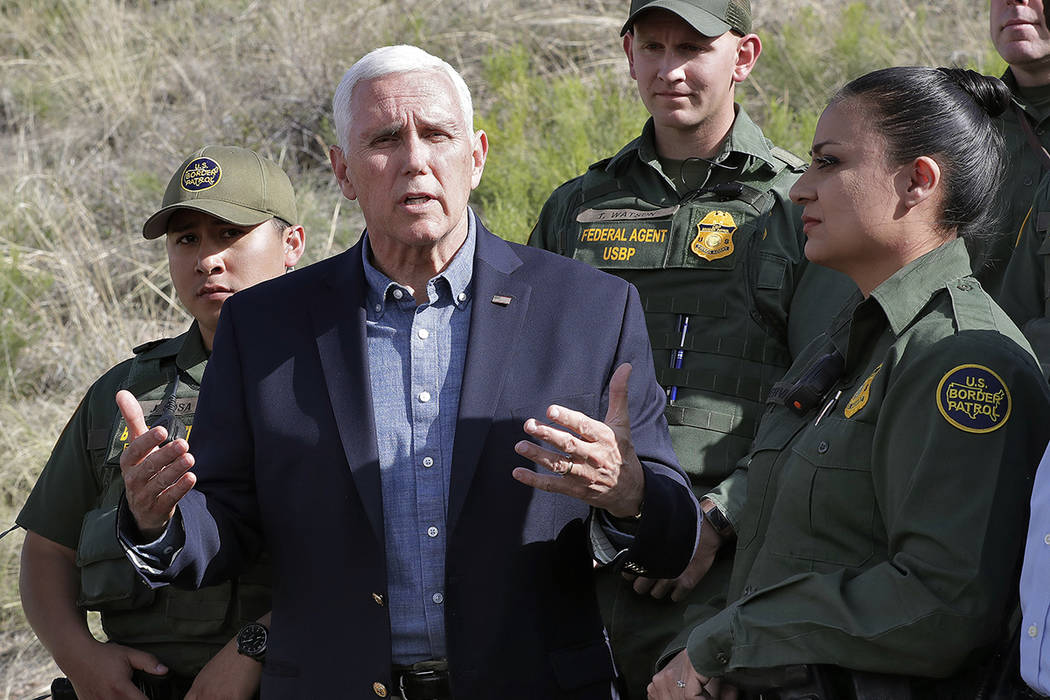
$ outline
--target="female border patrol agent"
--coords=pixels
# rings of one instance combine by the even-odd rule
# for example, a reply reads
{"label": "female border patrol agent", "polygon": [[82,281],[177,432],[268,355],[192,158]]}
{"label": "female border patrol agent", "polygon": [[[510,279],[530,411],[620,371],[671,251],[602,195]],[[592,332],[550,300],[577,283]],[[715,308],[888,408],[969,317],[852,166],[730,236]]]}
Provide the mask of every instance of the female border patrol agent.
{"label": "female border patrol agent", "polygon": [[[764,397],[790,366],[793,354],[820,333],[853,291],[852,283],[831,272],[832,283],[802,298],[797,295],[825,278],[808,272],[798,209],[789,202],[788,190],[805,168],[803,161],[771,143],[735,100],[735,86],[747,78],[761,53],[761,40],[752,31],[750,0],[633,0],[621,34],[630,72],[650,116],[639,137],[553,192],[541,212],[528,243],[580,260],[635,284],[643,303],[658,381],[669,394],[665,414],[674,448],[706,515],[694,559],[679,579],[624,581],[616,571],[598,571],[597,582],[603,617],[628,698],[643,698],[657,659],[682,627],[700,622],[724,607],[731,568],[733,528],[745,493],[734,465],[746,454],[762,414]],[[794,335],[805,339],[793,346]]]}
{"label": "female border patrol agent", "polygon": [[765,698],[795,697],[803,685],[814,697],[843,698],[973,696],[981,651],[1003,638],[1010,608],[1016,603],[1016,576],[1025,530],[1024,515],[1033,472],[1050,433],[1050,394],[1023,336],[972,277],[963,238],[983,229],[1001,169],[1001,141],[989,118],[1008,106],[1009,94],[1001,81],[958,69],[903,67],[874,72],[849,83],[832,101],[815,128],[811,167],[791,189],[792,199],[802,205],[807,259],[846,273],[860,288],[856,305],[806,349],[771,393],[746,465],[748,498],[740,528],[728,608],[691,631],[687,646],[653,679],[649,698],[695,697],[711,677],[721,677]]}
{"label": "female border patrol agent", "polygon": [[[16,522],[27,530],[22,556],[20,587],[25,616],[81,698],[182,698],[192,686],[191,696],[251,697],[257,692],[261,663],[238,654],[233,639],[240,628],[269,612],[269,569],[263,562],[236,581],[193,592],[170,588],[152,591],[138,578],[116,538],[115,512],[124,488],[118,460],[128,440],[127,428],[113,400],[117,390],[128,389],[137,396],[152,424],[159,418],[179,420],[190,434],[199,384],[209,355],[222,303],[234,292],[285,272],[299,260],[304,247],[304,231],[298,224],[294,192],[286,174],[275,163],[243,148],[207,146],[190,156],[170,178],[161,209],[147,220],[142,231],[147,240],[165,236],[171,280],[180,299],[196,320],[182,336],[136,346],[134,357],[112,368],[92,385],[60,437]],[[109,644],[96,641],[86,625],[84,610],[99,610]]]}

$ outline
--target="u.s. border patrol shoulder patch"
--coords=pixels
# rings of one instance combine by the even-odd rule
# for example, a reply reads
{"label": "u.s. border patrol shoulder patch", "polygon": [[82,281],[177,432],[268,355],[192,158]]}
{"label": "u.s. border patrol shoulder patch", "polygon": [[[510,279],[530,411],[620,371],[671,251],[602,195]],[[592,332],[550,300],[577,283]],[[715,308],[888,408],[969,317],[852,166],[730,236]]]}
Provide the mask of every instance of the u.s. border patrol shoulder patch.
{"label": "u.s. border patrol shoulder patch", "polygon": [[194,192],[206,190],[216,185],[221,177],[221,169],[218,163],[210,158],[200,157],[189,163],[184,170],[181,180],[181,185],[184,190]]}
{"label": "u.s. border patrol shoulder patch", "polygon": [[988,433],[996,430],[1006,423],[1011,413],[1012,402],[1009,390],[1005,383],[995,372],[984,366],[973,364],[966,364],[953,368],[942,377],[937,390],[937,407],[947,422],[961,430],[972,433]]}

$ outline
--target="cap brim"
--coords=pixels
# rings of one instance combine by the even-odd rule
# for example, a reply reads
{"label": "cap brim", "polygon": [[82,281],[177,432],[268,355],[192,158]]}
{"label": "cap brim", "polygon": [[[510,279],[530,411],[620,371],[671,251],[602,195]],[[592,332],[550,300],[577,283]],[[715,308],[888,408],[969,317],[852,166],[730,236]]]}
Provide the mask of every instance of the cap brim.
{"label": "cap brim", "polygon": [[664,9],[679,16],[703,36],[712,37],[720,36],[733,28],[729,24],[708,12],[697,7],[691,3],[680,0],[657,0],[647,4],[629,16],[621,30],[620,36],[624,36],[632,27],[637,18],[648,10],[655,9]]}
{"label": "cap brim", "polygon": [[166,235],[170,218],[177,210],[184,209],[199,211],[238,226],[255,226],[274,217],[274,214],[223,201],[202,199],[198,199],[175,203],[163,208],[147,219],[143,226],[142,231],[144,238],[153,239]]}

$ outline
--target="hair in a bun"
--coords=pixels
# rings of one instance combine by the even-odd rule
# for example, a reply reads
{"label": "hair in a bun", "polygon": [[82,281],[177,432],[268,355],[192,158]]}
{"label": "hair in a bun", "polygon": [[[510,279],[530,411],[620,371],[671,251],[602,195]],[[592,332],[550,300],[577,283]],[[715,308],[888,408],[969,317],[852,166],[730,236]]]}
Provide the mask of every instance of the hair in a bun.
{"label": "hair in a bun", "polygon": [[974,99],[977,104],[992,117],[997,117],[1007,110],[1011,103],[1011,94],[1006,85],[999,78],[983,75],[972,70],[952,67],[941,67],[937,69],[957,84]]}
{"label": "hair in a bun", "polygon": [[924,155],[933,158],[941,168],[945,199],[941,223],[947,230],[955,230],[959,236],[974,239],[993,237],[999,216],[996,208],[1004,165],[1002,137],[993,119],[1010,107],[1010,92],[1000,80],[963,69],[905,66],[877,70],[851,81],[836,94],[832,101],[861,100],[887,144],[887,160],[899,165]]}

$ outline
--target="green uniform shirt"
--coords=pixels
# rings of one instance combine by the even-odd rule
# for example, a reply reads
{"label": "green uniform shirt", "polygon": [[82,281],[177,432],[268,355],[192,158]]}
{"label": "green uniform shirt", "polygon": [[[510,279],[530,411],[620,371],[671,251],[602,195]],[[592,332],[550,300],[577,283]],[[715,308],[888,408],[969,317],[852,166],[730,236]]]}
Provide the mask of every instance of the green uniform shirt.
{"label": "green uniform shirt", "polygon": [[128,443],[127,427],[113,400],[117,390],[128,389],[138,397],[148,421],[159,413],[161,402],[174,386],[175,375],[179,377],[175,411],[192,435],[192,421],[200,382],[208,357],[196,322],[183,336],[136,347],[136,357],[116,365],[91,386],[61,435],[17,520],[19,526],[75,550],[82,577],[78,604],[82,609],[100,610],[103,627],[110,640],[153,653],[175,673],[192,677],[247,622],[256,619],[269,610],[269,569],[262,563],[238,580],[192,592],[170,587],[149,591],[128,562],[116,536],[115,517],[123,485],[118,459]]}
{"label": "green uniform shirt", "polygon": [[[732,474],[735,463],[746,451],[756,428],[764,397],[790,364],[787,336],[787,317],[792,295],[805,263],[798,211],[788,198],[788,190],[804,168],[802,161],[772,145],[740,107],[732,129],[711,167],[690,168],[698,159],[686,160],[683,173],[664,174],[656,152],[651,118],[640,136],[612,158],[596,163],[583,175],[562,185],[548,198],[528,243],[581,260],[626,279],[638,288],[646,315],[658,381],[676,396],[665,409],[674,448],[698,495],[710,495],[733,522],[744,492],[734,494]],[[677,190],[673,178],[686,184]]]}
{"label": "green uniform shirt", "polygon": [[[1009,108],[998,120],[1004,137],[1006,167],[1000,192],[1001,222],[983,257],[974,256],[975,276],[992,296],[998,300],[1003,284],[1003,277],[1020,229],[1028,214],[1039,182],[1047,172],[1040,158],[1030,144],[1016,112]],[[1011,73],[1008,69],[1001,78],[1011,90],[1015,102],[1028,116],[1038,138],[1044,147],[1050,146],[1050,110],[1038,102],[1026,100]]]}
{"label": "green uniform shirt", "polygon": [[[740,528],[729,598],[737,601],[692,631],[687,648],[694,668],[706,675],[800,663],[831,664],[851,669],[933,677],[952,675],[971,651],[1001,638],[1008,606],[1014,598],[1030,480],[1050,433],[1050,395],[1022,335],[970,275],[964,243],[953,240],[898,271],[805,351],[775,390],[747,460],[748,503]],[[844,368],[821,399],[793,412],[790,389],[833,350],[844,359]]]}
{"label": "green uniform shirt", "polygon": [[1050,376],[1050,317],[1048,303],[1050,299],[1050,278],[1047,274],[1047,267],[1050,263],[1050,243],[1047,233],[1050,228],[1050,176],[1046,176],[1040,184],[1030,210],[1016,240],[1016,247],[1007,267],[998,300],[1003,309],[1020,328],[1030,342],[1043,369],[1044,376]]}

